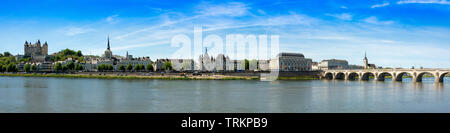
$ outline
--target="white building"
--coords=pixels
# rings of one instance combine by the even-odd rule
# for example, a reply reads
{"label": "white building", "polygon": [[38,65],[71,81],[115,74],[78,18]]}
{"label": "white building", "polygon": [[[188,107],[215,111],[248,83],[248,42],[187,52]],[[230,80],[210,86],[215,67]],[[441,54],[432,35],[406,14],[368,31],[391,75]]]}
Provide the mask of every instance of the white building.
{"label": "white building", "polygon": [[270,60],[258,60],[258,69],[262,71],[266,71],[270,70]]}
{"label": "white building", "polygon": [[195,63],[193,59],[169,59],[172,65],[173,69],[173,70],[180,71],[190,71],[195,69],[194,66],[195,68]]}

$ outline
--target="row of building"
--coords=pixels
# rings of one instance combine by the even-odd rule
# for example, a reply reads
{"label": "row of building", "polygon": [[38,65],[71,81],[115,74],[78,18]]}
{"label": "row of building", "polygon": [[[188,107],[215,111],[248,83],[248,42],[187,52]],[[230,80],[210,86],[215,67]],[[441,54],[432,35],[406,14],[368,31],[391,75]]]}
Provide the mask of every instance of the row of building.
{"label": "row of building", "polygon": [[[152,63],[154,71],[158,71],[163,70],[164,64],[169,61],[172,65],[172,69],[176,71],[210,71],[214,72],[229,71],[243,71],[248,70],[253,71],[267,71],[271,70],[286,71],[309,71],[318,70],[341,69],[360,69],[375,68],[375,64],[369,64],[366,56],[363,61],[363,66],[353,65],[349,65],[347,60],[334,59],[324,60],[320,62],[313,62],[311,58],[306,58],[302,53],[279,53],[276,57],[266,60],[250,60],[246,70],[246,65],[245,60],[240,60],[230,59],[229,57],[219,53],[215,58],[208,54],[207,47],[204,54],[200,55],[197,62],[192,59],[157,59],[156,61],[152,61],[149,57],[141,57],[135,58],[127,53],[124,57],[113,55],[110,46],[110,41],[108,36],[107,47],[102,57],[90,56],[84,56],[84,62],[79,62],[75,59],[69,58],[64,61],[52,62],[47,59],[49,58],[48,51],[48,45],[46,41],[41,47],[40,41],[34,44],[30,42],[25,42],[24,50],[25,54],[21,56],[18,54],[18,58],[30,57],[33,64],[37,65],[39,70],[45,71],[46,70],[51,71],[53,66],[57,63],[64,65],[69,62],[73,62],[82,64],[85,71],[97,71],[97,66],[103,64],[112,65],[115,70],[119,70],[119,66],[123,65],[126,66],[130,64],[134,66],[140,64],[146,66]],[[20,63],[19,68],[23,67],[25,65]]]}

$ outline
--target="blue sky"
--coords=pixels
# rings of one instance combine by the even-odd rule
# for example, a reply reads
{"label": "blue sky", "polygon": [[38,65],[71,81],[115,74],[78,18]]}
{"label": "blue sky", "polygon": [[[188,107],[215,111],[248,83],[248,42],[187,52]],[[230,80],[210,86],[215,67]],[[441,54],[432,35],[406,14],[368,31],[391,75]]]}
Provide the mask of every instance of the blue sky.
{"label": "blue sky", "polygon": [[108,0],[68,0],[64,1],[56,0],[3,0],[0,6],[0,35],[1,47],[0,52],[9,51],[15,54],[23,54],[23,45],[25,40],[34,42],[38,39],[49,42],[49,52],[53,53],[65,48],[81,50],[86,54],[101,55],[105,49],[107,36],[110,35],[113,53],[119,55],[125,55],[126,51],[135,56],[149,56],[153,59],[170,57],[177,49],[170,46],[171,38],[178,34],[185,34],[192,37],[194,26],[202,26],[205,31],[202,35],[216,34],[224,38],[226,34],[259,34],[280,35],[280,50],[287,52],[300,52],[316,61],[333,58],[346,59],[351,64],[361,65],[365,50],[370,62],[381,66],[400,67],[441,67],[450,68],[450,33],[450,1],[440,0],[394,0],[390,1],[378,0],[363,1],[351,0],[314,0],[294,1],[290,0],[226,1],[222,0],[213,1],[137,0],[120,1]]}

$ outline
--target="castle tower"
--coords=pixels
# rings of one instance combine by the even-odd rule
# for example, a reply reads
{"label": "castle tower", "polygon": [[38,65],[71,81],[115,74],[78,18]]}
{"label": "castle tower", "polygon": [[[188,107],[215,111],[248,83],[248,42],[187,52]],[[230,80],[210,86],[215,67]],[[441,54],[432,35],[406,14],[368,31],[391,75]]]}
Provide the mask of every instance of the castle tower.
{"label": "castle tower", "polygon": [[365,51],[365,56],[363,60],[363,65],[364,69],[368,69],[369,67],[369,65],[366,53]]}
{"label": "castle tower", "polygon": [[42,49],[42,55],[47,56],[48,54],[48,44],[46,40],[45,42],[41,49]]}

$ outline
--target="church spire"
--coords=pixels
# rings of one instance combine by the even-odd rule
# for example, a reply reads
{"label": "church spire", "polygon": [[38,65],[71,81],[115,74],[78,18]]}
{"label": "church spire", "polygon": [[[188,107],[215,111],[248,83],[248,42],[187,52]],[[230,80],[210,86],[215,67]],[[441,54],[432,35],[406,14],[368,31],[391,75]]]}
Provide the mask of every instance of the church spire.
{"label": "church spire", "polygon": [[365,50],[365,54],[364,59],[367,60],[367,54]]}
{"label": "church spire", "polygon": [[108,36],[107,49],[110,50],[110,43],[109,34]]}

